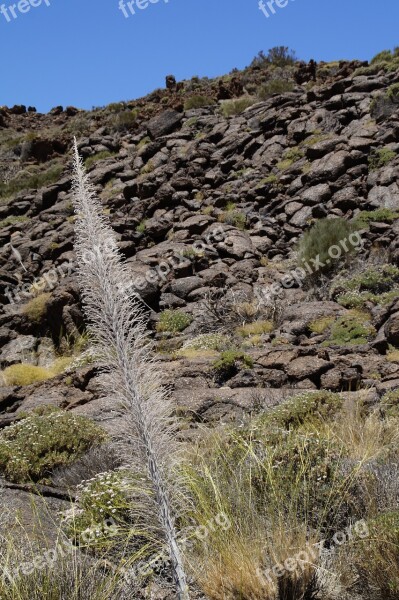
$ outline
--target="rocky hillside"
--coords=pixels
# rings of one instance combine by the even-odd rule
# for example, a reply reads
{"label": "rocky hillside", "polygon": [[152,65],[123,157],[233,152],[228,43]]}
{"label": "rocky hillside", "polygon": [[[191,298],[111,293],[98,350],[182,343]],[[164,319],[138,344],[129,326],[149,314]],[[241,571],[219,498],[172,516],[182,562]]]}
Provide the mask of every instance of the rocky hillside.
{"label": "rocky hillside", "polygon": [[[143,99],[87,112],[58,106],[45,116],[21,106],[0,109],[0,285],[0,338],[1,344],[0,427],[17,422],[26,411],[49,405],[92,419],[110,433],[117,431],[120,416],[111,397],[100,396],[98,383],[101,376],[85,351],[85,327],[74,271],[74,218],[71,201],[71,148],[73,135],[119,241],[119,246],[131,271],[131,280],[148,313],[148,320],[182,424],[180,438],[187,441],[196,438],[205,425],[215,427],[228,422],[241,423],[249,416],[302,391],[322,390],[345,393],[346,398],[361,393],[371,405],[399,386],[399,70],[384,62],[320,64],[317,72],[301,64],[272,68],[259,62],[243,72],[238,71],[225,78],[177,83],[169,76],[166,87]],[[317,222],[327,218],[328,239],[339,240],[334,232],[356,233],[356,249],[329,258],[327,263],[294,277],[304,255],[312,258],[311,243],[327,253],[328,241],[307,237]],[[23,501],[17,484],[8,483],[14,503]]]}

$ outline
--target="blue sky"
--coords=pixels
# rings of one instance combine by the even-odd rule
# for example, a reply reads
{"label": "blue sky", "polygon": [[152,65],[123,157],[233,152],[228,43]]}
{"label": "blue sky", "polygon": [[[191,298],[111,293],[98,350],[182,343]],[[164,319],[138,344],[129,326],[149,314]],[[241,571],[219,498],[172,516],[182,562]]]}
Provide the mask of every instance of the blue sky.
{"label": "blue sky", "polygon": [[[189,78],[194,75],[211,77],[227,73],[235,67],[244,68],[261,49],[266,50],[277,45],[286,45],[296,50],[297,55],[302,59],[331,60],[343,58],[369,59],[379,51],[399,44],[399,0],[288,0],[287,7],[275,9],[276,13],[267,19],[259,9],[257,0],[160,0],[141,10],[134,6],[136,14],[126,18],[118,7],[119,0],[21,0],[23,10],[29,1],[42,4],[22,13],[15,9],[16,20],[7,8],[18,0],[0,0],[5,6],[10,22],[0,12],[0,51],[2,58],[0,88],[0,105],[26,104],[36,106],[42,113],[57,105],[74,105],[81,108],[104,105],[111,102],[136,98],[164,85],[165,74],[174,74],[178,79]],[[134,0],[144,3],[148,0]]]}

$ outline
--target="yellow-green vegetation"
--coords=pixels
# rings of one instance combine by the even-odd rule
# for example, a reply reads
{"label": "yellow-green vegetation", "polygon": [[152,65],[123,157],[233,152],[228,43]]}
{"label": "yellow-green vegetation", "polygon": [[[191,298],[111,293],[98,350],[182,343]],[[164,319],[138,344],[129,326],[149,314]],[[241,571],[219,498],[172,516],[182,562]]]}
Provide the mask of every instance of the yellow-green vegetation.
{"label": "yellow-green vegetation", "polygon": [[242,212],[236,209],[236,205],[232,202],[228,202],[225,209],[223,213],[220,214],[218,218],[219,222],[227,223],[234,226],[241,230],[245,229],[247,221],[246,215]]}
{"label": "yellow-green vegetation", "polygon": [[330,336],[328,340],[324,342],[324,345],[345,345],[343,346],[359,345],[367,343],[376,332],[375,328],[370,323],[368,315],[353,311],[339,318],[331,325]]}
{"label": "yellow-green vegetation", "polygon": [[23,190],[37,189],[56,182],[62,175],[64,166],[56,163],[50,166],[44,171],[29,172],[28,170],[21,172],[7,183],[0,182],[0,198],[7,198]]}
{"label": "yellow-green vegetation", "polygon": [[132,110],[125,110],[119,112],[111,118],[111,126],[115,129],[119,131],[127,130],[135,126],[139,115],[139,111],[137,108]]}
{"label": "yellow-green vegetation", "polygon": [[[356,225],[341,218],[334,219],[323,219],[319,220],[307,231],[301,236],[298,246],[298,265],[302,266],[307,263],[312,266],[317,263],[317,270],[314,271],[313,276],[316,279],[320,274],[333,269],[341,259],[355,251],[355,246],[348,241],[349,236],[357,229]],[[337,246],[340,252],[338,253],[335,248],[333,253],[330,253],[330,249]]]}
{"label": "yellow-green vegetation", "polygon": [[164,311],[160,315],[159,320],[157,324],[157,332],[164,332],[177,333],[182,331],[188,327],[192,321],[192,317],[188,314],[178,310],[169,309]]}
{"label": "yellow-green vegetation", "polygon": [[322,334],[331,326],[334,321],[334,317],[328,316],[324,316],[312,321],[309,325],[309,330],[314,333],[318,334]]}
{"label": "yellow-green vegetation", "polygon": [[[395,348],[394,346],[390,345],[389,346],[388,351],[386,357],[388,361],[393,362],[399,362],[399,348]],[[398,294],[399,296],[399,291]]]}
{"label": "yellow-green vegetation", "polygon": [[273,331],[274,326],[272,322],[268,320],[259,320],[251,323],[246,324],[237,328],[237,334],[242,337],[247,338],[252,336],[265,334],[269,333]]}
{"label": "yellow-green vegetation", "polygon": [[250,356],[249,356],[240,350],[231,349],[222,352],[219,358],[213,363],[213,367],[216,377],[221,380],[225,380],[232,377],[242,368],[253,368],[253,361]]}
{"label": "yellow-green vegetation", "polygon": [[[214,527],[208,534],[206,548],[196,543],[191,552],[196,575],[206,595],[213,600],[232,598],[274,600],[279,597],[288,599],[317,597],[316,569],[323,564],[317,553],[312,556],[311,547],[322,539],[329,539],[358,520],[359,526],[352,529],[340,551],[331,555],[330,570],[349,587],[350,581],[369,576],[374,589],[381,598],[397,599],[397,595],[389,595],[387,589],[398,573],[399,548],[396,522],[389,517],[396,502],[395,486],[392,482],[392,498],[384,497],[385,504],[381,509],[380,486],[386,486],[387,471],[395,478],[395,467],[393,463],[399,455],[398,419],[386,420],[373,413],[361,412],[357,406],[344,404],[339,395],[326,392],[305,393],[252,420],[240,430],[228,429],[210,434],[192,453],[187,477],[194,499],[192,512],[186,515],[187,520],[204,526],[214,514],[223,514],[225,526]],[[273,572],[273,567],[305,551],[311,557],[304,563],[297,563]],[[377,529],[373,524],[376,517],[380,523],[387,518],[387,526]],[[347,567],[355,564],[355,577],[347,577]],[[384,578],[378,576],[377,564],[382,566]],[[377,502],[380,507],[380,516],[375,514]],[[389,551],[384,553],[383,546],[390,543]],[[368,548],[379,549],[375,556]]]}
{"label": "yellow-green vegetation", "polygon": [[399,389],[387,392],[381,399],[380,404],[380,408],[384,416],[388,417],[392,417],[399,418]]}
{"label": "yellow-green vegetation", "polygon": [[293,87],[293,82],[288,80],[282,79],[272,79],[258,88],[256,94],[260,100],[265,100],[275,94],[282,94],[287,93],[292,91]]}
{"label": "yellow-green vegetation", "polygon": [[115,156],[116,154],[115,152],[111,152],[107,150],[105,150],[86,158],[85,162],[85,166],[88,170],[89,169],[99,161],[102,160]]}
{"label": "yellow-green vegetation", "polygon": [[398,154],[392,150],[388,148],[381,148],[383,149],[376,150],[371,153],[368,159],[369,168],[370,172],[378,169],[381,168],[393,160]]}
{"label": "yellow-green vegetation", "polygon": [[263,187],[265,185],[278,183],[278,179],[276,175],[274,174],[270,174],[270,175],[265,178],[264,178],[258,183],[256,187],[259,188]]}
{"label": "yellow-green vegetation", "polygon": [[12,365],[4,369],[1,374],[6,385],[13,386],[25,386],[38,382],[45,381],[53,376],[47,368],[37,366],[26,363],[21,363],[19,364]]}
{"label": "yellow-green vegetation", "polygon": [[28,303],[23,306],[22,310],[22,314],[26,315],[32,322],[36,323],[40,322],[45,315],[47,308],[47,304],[51,297],[51,293],[44,292],[31,299]]}
{"label": "yellow-green vegetation", "polygon": [[138,226],[137,224],[136,231],[139,233],[144,233],[146,229],[146,220],[142,220],[139,224]]}
{"label": "yellow-green vegetation", "polygon": [[304,153],[302,149],[298,147],[294,147],[289,149],[283,154],[283,158],[276,166],[281,170],[286,170],[299,160],[304,157]]}
{"label": "yellow-green vegetation", "polygon": [[154,161],[150,160],[141,168],[140,173],[142,175],[146,175],[152,173],[155,169]]}
{"label": "yellow-green vegetation", "polygon": [[190,349],[193,350],[210,350],[221,351],[225,349],[231,345],[231,339],[226,335],[219,333],[208,333],[199,335],[192,339],[184,343],[182,350]]}
{"label": "yellow-green vegetation", "polygon": [[0,471],[9,481],[18,482],[32,481],[37,482],[48,482],[54,468],[69,465],[92,446],[105,440],[106,436],[104,431],[92,421],[82,416],[76,416],[69,412],[65,412],[51,407],[46,407],[41,409],[37,409],[17,422],[7,427],[0,432]]}
{"label": "yellow-green vegetation", "polygon": [[357,216],[355,220],[356,224],[360,229],[367,228],[370,222],[382,222],[391,223],[395,220],[399,218],[399,211],[394,211],[388,208],[381,208],[371,211],[361,211]]}
{"label": "yellow-green vegetation", "polygon": [[29,219],[25,216],[10,216],[0,221],[0,228],[8,227],[9,226],[14,225],[21,224],[28,221]]}
{"label": "yellow-green vegetation", "polygon": [[363,308],[366,304],[370,302],[376,305],[385,305],[391,302],[399,296],[399,268],[391,264],[386,264],[378,267],[373,267],[365,269],[358,275],[349,279],[339,278],[332,286],[331,293],[338,303],[347,308]]}
{"label": "yellow-green vegetation", "polygon": [[215,104],[215,100],[211,97],[202,95],[195,95],[190,97],[185,101],[184,106],[185,110],[195,109],[205,107]]}
{"label": "yellow-green vegetation", "polygon": [[[138,501],[149,501],[151,494],[148,483],[141,477],[135,477],[130,471],[122,470],[101,473],[78,486],[78,499],[79,511],[73,516],[66,515],[64,523],[64,530],[67,536],[82,549],[87,549],[115,554],[126,553],[128,546],[133,552],[135,547],[141,560],[155,550],[153,537],[146,533],[145,524],[136,522],[132,517],[132,494]],[[128,560],[134,560],[135,556],[130,555]]]}
{"label": "yellow-green vegetation", "polygon": [[245,96],[234,100],[230,100],[224,101],[221,107],[221,111],[223,116],[227,118],[231,116],[238,115],[251,106],[256,102],[255,98],[249,96]]}
{"label": "yellow-green vegetation", "polygon": [[[388,88],[387,95],[392,101],[397,102],[399,99],[399,83],[397,83],[392,85]],[[398,58],[398,69],[399,67],[399,56]]]}

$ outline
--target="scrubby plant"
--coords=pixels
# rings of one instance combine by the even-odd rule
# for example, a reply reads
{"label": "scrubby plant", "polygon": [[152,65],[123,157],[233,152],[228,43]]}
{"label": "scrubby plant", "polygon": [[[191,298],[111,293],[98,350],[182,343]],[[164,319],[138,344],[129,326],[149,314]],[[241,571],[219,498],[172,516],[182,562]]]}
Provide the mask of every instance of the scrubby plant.
{"label": "scrubby plant", "polygon": [[[387,96],[394,102],[399,102],[399,83],[397,83],[390,86],[389,87],[387,91]],[[398,67],[399,69],[399,64]]]}
{"label": "scrubby plant", "polygon": [[271,321],[267,320],[260,320],[248,323],[236,329],[238,335],[245,338],[250,337],[255,335],[259,335],[273,332],[274,325]]}
{"label": "scrubby plant", "polygon": [[136,231],[139,233],[144,233],[146,230],[146,220],[142,220],[139,224],[138,226],[137,224]]}
{"label": "scrubby plant", "polygon": [[[131,505],[132,512],[146,526],[143,514],[147,511],[147,524],[156,519],[171,560],[171,568],[179,600],[189,600],[188,585],[175,527],[176,509],[182,510],[181,482],[176,475],[176,469],[181,460],[173,435],[174,428],[172,404],[159,376],[160,366],[155,359],[146,329],[147,320],[142,305],[135,292],[125,283],[131,280],[129,271],[123,263],[118,249],[115,235],[107,219],[103,214],[79,155],[75,139],[75,169],[73,191],[73,200],[77,218],[75,224],[77,268],[78,281],[82,292],[82,302],[87,315],[95,353],[104,369],[102,384],[107,393],[112,395],[125,413],[120,433],[119,446],[132,472],[139,474],[148,480],[153,501],[139,506]],[[120,294],[121,285],[126,291]]]}
{"label": "scrubby plant", "polygon": [[51,293],[44,292],[31,299],[28,303],[23,306],[22,310],[22,314],[26,315],[31,322],[37,323],[42,320],[46,313],[48,301],[49,301],[51,297]]}
{"label": "scrubby plant", "polygon": [[371,59],[370,64],[372,65],[383,62],[390,61],[392,60],[393,56],[391,50],[383,50],[376,55]]}
{"label": "scrubby plant", "polygon": [[388,208],[381,208],[371,211],[361,211],[357,216],[355,220],[356,223],[359,228],[366,228],[370,222],[384,222],[391,223],[395,220],[399,218],[399,211],[394,211]]}
{"label": "scrubby plant", "polygon": [[227,205],[225,210],[219,215],[218,220],[220,221],[234,226],[241,230],[244,230],[247,222],[247,217],[244,213],[236,209],[236,204],[231,202],[227,204]]}
{"label": "scrubby plant", "polygon": [[323,334],[331,325],[334,321],[334,317],[329,316],[325,316],[317,319],[309,323],[309,330],[313,333],[319,334]]}
{"label": "scrubby plant", "polygon": [[398,154],[392,150],[388,148],[381,148],[383,149],[376,150],[371,153],[368,159],[369,170],[372,171],[378,170],[393,160]]}
{"label": "scrubby plant", "polygon": [[376,304],[387,304],[396,298],[399,294],[399,268],[391,264],[385,264],[378,268],[374,267],[367,268],[357,275],[351,278],[340,278],[336,280],[331,289],[331,297],[343,306],[347,308],[362,308],[369,302]]}
{"label": "scrubby plant", "polygon": [[260,86],[257,90],[256,94],[260,100],[265,100],[275,94],[283,94],[292,91],[293,87],[293,82],[283,79],[272,79],[264,84]]}
{"label": "scrubby plant", "polygon": [[26,363],[18,363],[5,368],[1,373],[2,378],[6,385],[15,385],[19,386],[30,385],[33,383],[38,383],[59,375],[65,371],[65,369],[71,365],[72,361],[72,357],[58,357],[50,367],[40,367]]}
{"label": "scrubby plant", "polygon": [[221,111],[224,117],[228,117],[240,114],[245,110],[251,106],[256,102],[256,99],[250,96],[245,96],[237,99],[224,101],[221,107]]}
{"label": "scrubby plant", "polygon": [[206,334],[202,334],[192,339],[185,342],[182,347],[182,350],[207,350],[222,351],[231,344],[231,340],[229,336],[219,333],[210,333]]}
{"label": "scrubby plant", "polygon": [[253,361],[250,356],[239,350],[227,350],[221,353],[220,357],[213,363],[213,368],[216,375],[219,379],[224,380],[233,377],[238,371],[240,366],[248,368],[253,368]]}
{"label": "scrubby plant", "polygon": [[[342,218],[324,219],[319,220],[307,231],[301,236],[298,246],[298,263],[300,267],[308,264],[313,271],[313,275],[316,279],[319,274],[333,269],[341,260],[354,252],[357,245],[350,243],[350,237],[356,230],[356,226]],[[357,243],[361,238],[357,233]],[[340,252],[335,252],[337,246]],[[330,252],[334,247],[334,253]]]}
{"label": "scrubby plant", "polygon": [[304,154],[303,149],[296,147],[289,149],[285,152],[281,161],[276,166],[281,170],[286,170],[296,162],[303,158]]}
{"label": "scrubby plant", "polygon": [[339,318],[332,324],[331,329],[330,338],[323,344],[328,345],[358,345],[365,344],[369,341],[370,337],[376,333],[375,329],[368,320],[368,316],[358,313],[354,314],[348,314]]}
{"label": "scrubby plant", "polygon": [[387,392],[381,399],[380,404],[380,408],[384,416],[399,418],[399,389]]}
{"label": "scrubby plant", "polygon": [[3,228],[13,225],[16,225],[21,224],[28,221],[28,217],[24,216],[10,216],[0,221],[0,229]]}
{"label": "scrubby plant", "polygon": [[273,426],[288,430],[297,428],[306,424],[322,423],[326,420],[330,420],[342,409],[343,401],[341,397],[337,394],[326,391],[319,391],[305,393],[295,396],[272,409],[260,419],[266,423]]}
{"label": "scrubby plant", "polygon": [[0,181],[0,198],[6,198],[23,190],[36,189],[40,189],[40,188],[55,182],[60,178],[64,169],[63,165],[55,163],[46,170],[41,172],[31,173],[28,171],[22,172],[6,183]]}
{"label": "scrubby plant", "polygon": [[44,407],[24,416],[21,420],[7,427],[0,432],[0,470],[7,479],[14,482],[22,482],[31,481],[44,483],[49,481],[52,472],[55,468],[70,464],[92,446],[100,443],[106,439],[105,432],[95,423],[83,416],[75,416],[70,412],[66,412],[50,407]]}
{"label": "scrubby plant", "polygon": [[190,97],[185,101],[184,105],[184,109],[187,111],[193,109],[201,108],[213,105],[215,104],[215,100],[211,97],[202,95],[195,95]]}
{"label": "scrubby plant", "polygon": [[99,161],[102,160],[115,156],[115,153],[112,152],[107,150],[104,150],[86,158],[85,162],[85,166],[88,170],[89,169]]}
{"label": "scrubby plant", "polygon": [[296,62],[297,58],[294,51],[284,46],[277,46],[268,50],[267,56],[261,50],[256,57],[252,60],[251,66],[258,66],[273,65],[277,67],[284,67],[293,65]]}
{"label": "scrubby plant", "polygon": [[192,317],[188,314],[178,310],[167,309],[160,314],[159,320],[157,324],[157,331],[162,332],[178,333],[182,331],[188,327],[192,321]]}

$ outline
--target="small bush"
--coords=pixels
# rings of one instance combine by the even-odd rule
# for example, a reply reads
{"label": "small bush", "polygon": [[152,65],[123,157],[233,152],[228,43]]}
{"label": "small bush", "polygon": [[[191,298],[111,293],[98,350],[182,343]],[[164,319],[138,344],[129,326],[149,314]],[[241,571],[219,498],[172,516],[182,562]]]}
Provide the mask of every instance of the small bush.
{"label": "small bush", "polygon": [[393,55],[391,51],[389,50],[383,50],[372,58],[370,62],[371,66],[372,65],[384,62],[389,62],[393,59]]}
{"label": "small bush", "polygon": [[206,350],[223,351],[231,344],[231,340],[228,336],[218,333],[209,333],[200,335],[188,341],[183,344],[182,350]]}
{"label": "small bush", "polygon": [[256,57],[252,60],[251,66],[258,66],[273,65],[279,67],[292,66],[296,62],[297,58],[294,51],[284,46],[277,46],[268,50],[267,56],[261,50]]}
{"label": "small bush", "polygon": [[307,424],[318,422],[324,422],[331,419],[342,409],[343,401],[341,397],[337,394],[325,391],[320,391],[301,394],[292,398],[273,409],[262,418],[265,422],[286,430],[295,429]]}
{"label": "small bush", "polygon": [[221,222],[226,223],[235,227],[241,230],[244,230],[246,226],[247,220],[246,214],[236,209],[234,203],[229,203],[226,208],[226,209],[223,213],[219,215],[218,220]]}
{"label": "small bush", "polygon": [[71,413],[48,407],[38,409],[18,422],[6,428],[0,432],[0,470],[9,481],[18,482],[32,481],[44,483],[48,481],[53,469],[70,464],[92,446],[105,440],[105,432],[93,422],[82,416],[76,416]]}
{"label": "small bush", "polygon": [[399,592],[399,510],[388,513],[382,514],[367,522],[369,534],[366,539],[356,541],[351,547],[345,550],[345,554],[349,557],[349,561],[357,573],[365,588],[366,597],[377,597],[386,600],[397,600]]}
{"label": "small bush", "polygon": [[393,160],[397,156],[396,152],[393,151],[387,148],[383,148],[375,151],[371,153],[368,159],[369,169],[371,171],[377,170],[381,168]]}
{"label": "small bush", "polygon": [[381,399],[380,404],[380,408],[382,412],[385,417],[392,417],[399,418],[399,389],[393,391],[387,392]]}
{"label": "small bush", "polygon": [[327,345],[331,344],[336,345],[349,345],[347,346],[366,344],[369,340],[371,336],[375,334],[375,329],[371,324],[367,322],[367,317],[354,314],[348,314],[338,319],[331,327],[331,334],[329,340],[323,344]]}
{"label": "small bush", "polygon": [[221,355],[218,360],[213,363],[213,368],[218,378],[223,380],[233,377],[238,371],[240,365],[249,368],[253,368],[253,362],[250,356],[246,355],[244,352],[236,350],[228,350],[221,353]]}
{"label": "small bush", "polygon": [[10,216],[0,221],[0,228],[4,228],[13,225],[17,225],[17,224],[26,222],[29,220],[28,217],[24,216]]}
{"label": "small bush", "polygon": [[194,95],[187,99],[184,104],[184,110],[188,111],[188,110],[206,107],[210,106],[215,104],[215,100],[211,97],[202,95]]}
{"label": "small bush", "polygon": [[248,108],[253,105],[256,101],[253,97],[243,97],[235,100],[231,100],[223,102],[221,109],[223,116],[227,118],[228,117],[240,114],[241,113]]}
{"label": "small bush", "polygon": [[138,108],[133,110],[126,110],[118,113],[112,120],[112,124],[113,128],[119,131],[129,130],[136,125],[139,114]]}
{"label": "small bush", "polygon": [[238,335],[245,338],[253,336],[259,335],[273,331],[274,326],[272,322],[268,320],[264,321],[256,321],[242,326],[237,329]]}
{"label": "small bush", "polygon": [[9,366],[2,372],[2,376],[6,385],[13,386],[24,386],[47,380],[53,376],[49,369],[24,363]]}
{"label": "small bush", "polygon": [[258,88],[256,94],[260,100],[265,100],[275,94],[282,94],[287,93],[292,91],[293,87],[293,82],[282,79],[272,79]]}
{"label": "small bush", "polygon": [[304,151],[299,148],[295,147],[289,149],[284,153],[283,158],[276,166],[281,170],[287,170],[290,166],[304,157]]}
{"label": "small bush", "polygon": [[23,306],[22,310],[22,314],[26,315],[31,321],[35,323],[39,323],[42,319],[46,313],[48,300],[51,298],[51,293],[42,293],[37,296],[31,299],[27,304]]}
{"label": "small bush", "polygon": [[334,317],[324,316],[326,317],[321,317],[313,321],[309,324],[309,330],[313,333],[319,334],[323,334],[331,325],[334,321]]}
{"label": "small bush", "polygon": [[399,83],[397,83],[392,85],[388,88],[387,95],[393,102],[398,102],[399,100]]}
{"label": "small bush", "polygon": [[[335,219],[322,219],[316,222],[314,226],[308,231],[303,234],[299,242],[298,252],[299,266],[306,264],[312,265],[318,264],[318,270],[322,273],[331,270],[340,260],[343,257],[354,252],[356,248],[348,242],[349,236],[356,231],[356,225],[341,218]],[[334,258],[330,253],[330,249],[336,246],[341,249],[340,257]],[[344,246],[339,243],[346,241],[347,253]],[[314,263],[318,258],[319,263]],[[312,274],[317,278],[317,273]]]}
{"label": "small bush", "polygon": [[399,212],[392,210],[388,208],[381,208],[371,211],[361,211],[357,216],[355,220],[356,223],[359,228],[367,228],[370,222],[382,222],[391,223],[395,220],[399,218]]}
{"label": "small bush", "polygon": [[177,333],[182,331],[189,326],[192,321],[192,317],[186,313],[178,310],[172,310],[168,309],[161,313],[157,326],[157,332],[164,332]]}
{"label": "small bush", "polygon": [[23,190],[38,189],[55,182],[60,178],[63,172],[63,165],[55,164],[48,168],[46,171],[34,173],[25,172],[18,175],[7,183],[0,183],[0,198],[6,198]]}
{"label": "small bush", "polygon": [[90,169],[96,162],[115,156],[115,155],[116,154],[109,151],[105,150],[98,153],[88,157],[85,161],[85,168]]}

